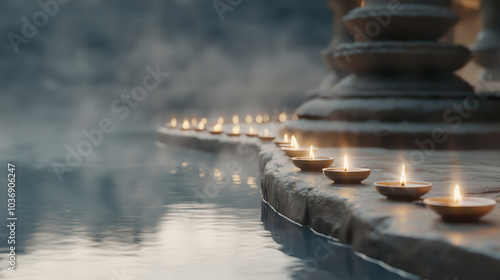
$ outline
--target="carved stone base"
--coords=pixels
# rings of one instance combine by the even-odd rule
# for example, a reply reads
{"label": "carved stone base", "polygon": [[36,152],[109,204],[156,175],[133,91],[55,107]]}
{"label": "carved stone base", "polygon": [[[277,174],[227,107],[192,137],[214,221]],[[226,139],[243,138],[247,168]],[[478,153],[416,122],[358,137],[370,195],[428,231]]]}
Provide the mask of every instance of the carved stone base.
{"label": "carved stone base", "polygon": [[438,149],[500,149],[500,123],[460,123],[456,114],[452,122],[430,123],[424,123],[402,122],[396,123],[372,121],[364,122],[331,121],[317,120],[298,120],[289,122],[283,131],[296,136],[301,146],[313,145],[321,147],[381,147],[391,149],[419,149],[425,154]]}

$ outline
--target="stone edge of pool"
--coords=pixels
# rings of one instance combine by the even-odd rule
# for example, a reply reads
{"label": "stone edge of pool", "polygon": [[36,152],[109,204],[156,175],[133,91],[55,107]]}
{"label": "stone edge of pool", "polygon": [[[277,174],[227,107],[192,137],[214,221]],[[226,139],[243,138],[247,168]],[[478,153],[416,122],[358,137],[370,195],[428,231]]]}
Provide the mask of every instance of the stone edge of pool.
{"label": "stone edge of pool", "polygon": [[[429,236],[424,233],[406,234],[393,229],[397,223],[387,211],[378,212],[363,208],[364,201],[353,201],[341,196],[323,192],[321,188],[317,188],[294,174],[292,162],[271,142],[262,144],[257,138],[214,136],[207,133],[197,133],[193,131],[170,130],[165,128],[158,128],[156,136],[156,141],[169,145],[216,153],[225,151],[238,154],[244,158],[258,161],[262,176],[261,192],[264,200],[281,214],[296,222],[309,227],[320,233],[336,238],[341,242],[352,246],[357,251],[395,267],[428,279],[495,279],[500,273],[500,243],[490,251],[472,246],[455,246],[446,236],[439,237],[439,233]],[[415,209],[415,213],[426,209]],[[382,202],[369,202],[373,204]]]}

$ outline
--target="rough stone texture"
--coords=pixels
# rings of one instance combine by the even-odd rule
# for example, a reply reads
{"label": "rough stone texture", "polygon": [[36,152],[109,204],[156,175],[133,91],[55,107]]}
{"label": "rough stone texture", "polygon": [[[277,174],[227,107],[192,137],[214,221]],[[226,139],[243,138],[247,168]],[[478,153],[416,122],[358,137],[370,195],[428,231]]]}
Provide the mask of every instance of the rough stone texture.
{"label": "rough stone texture", "polygon": [[[272,143],[262,144],[258,140],[242,137],[237,140],[226,136],[214,136],[207,133],[185,132],[161,128],[158,132],[158,140],[169,145],[176,145],[209,151],[231,150],[240,154],[246,148],[260,151],[259,160],[262,170],[262,196],[273,208],[292,220],[351,245],[358,251],[396,267],[429,279],[499,279],[500,271],[500,206],[476,224],[445,224],[436,214],[417,203],[395,202],[388,201],[375,191],[373,182],[383,180],[398,180],[401,161],[409,157],[412,151],[400,151],[375,148],[342,149],[338,148],[319,149],[317,156],[333,156],[336,160],[333,166],[341,166],[344,152],[348,153],[351,167],[363,167],[372,169],[372,175],[361,185],[342,185],[334,184],[320,173],[302,172]],[[500,155],[499,151],[463,151],[457,152],[435,151],[419,165],[407,165],[408,179],[431,181],[434,188],[424,197],[449,196],[454,183],[460,183],[466,196],[484,196],[500,201],[500,181],[497,174],[497,165]]]}

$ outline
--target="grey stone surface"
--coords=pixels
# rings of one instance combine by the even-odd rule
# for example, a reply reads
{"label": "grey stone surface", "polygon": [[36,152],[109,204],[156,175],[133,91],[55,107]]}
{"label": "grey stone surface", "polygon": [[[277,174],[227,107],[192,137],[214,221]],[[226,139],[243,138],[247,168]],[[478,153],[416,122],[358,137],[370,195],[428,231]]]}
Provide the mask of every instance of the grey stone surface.
{"label": "grey stone surface", "polygon": [[[335,160],[334,166],[341,166],[343,162],[343,153],[348,152],[351,166],[372,169],[372,175],[360,185],[344,185],[334,184],[320,173],[302,172],[292,164],[291,160],[272,143],[261,144],[258,140],[242,137],[238,139],[185,131],[158,129],[158,140],[163,143],[217,152],[222,150],[231,151],[241,155],[243,151],[259,151],[258,161],[262,169],[262,196],[273,208],[290,219],[353,246],[356,250],[393,266],[430,279],[500,279],[500,206],[476,224],[446,224],[432,211],[414,203],[388,201],[376,191],[373,185],[374,181],[399,179],[400,164],[410,157],[411,150],[389,150],[378,148],[324,148],[317,151],[317,156],[333,156]],[[433,189],[423,197],[449,196],[454,183],[461,183],[464,195],[490,197],[500,202],[500,180],[498,176],[498,163],[500,159],[500,151],[436,151],[426,157],[425,161],[415,166],[407,162],[408,180],[427,181],[433,182]]]}

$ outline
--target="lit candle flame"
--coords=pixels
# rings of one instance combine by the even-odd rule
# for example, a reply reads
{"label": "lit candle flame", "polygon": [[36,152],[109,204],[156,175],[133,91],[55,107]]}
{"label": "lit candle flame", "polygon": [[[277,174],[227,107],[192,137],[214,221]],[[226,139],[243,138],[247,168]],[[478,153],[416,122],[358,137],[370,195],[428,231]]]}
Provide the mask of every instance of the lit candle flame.
{"label": "lit candle flame", "polygon": [[234,125],[236,126],[233,126],[232,130],[233,134],[239,134],[240,130],[240,126],[238,125]]}
{"label": "lit candle flame", "polygon": [[263,122],[269,122],[269,115],[268,114],[264,114],[263,117]]}
{"label": "lit candle flame", "polygon": [[313,150],[313,145],[311,145],[310,150],[310,159],[315,159],[315,156]]}
{"label": "lit candle flame", "polygon": [[204,122],[200,122],[199,125],[199,130],[204,130],[204,127],[205,123]]}
{"label": "lit candle flame", "polygon": [[294,149],[298,149],[299,147],[299,145],[294,135],[292,135],[291,138],[291,148]]}
{"label": "lit candle flame", "polygon": [[279,114],[279,118],[278,116],[280,122],[285,122],[287,120],[287,116],[285,112],[283,112]]}
{"label": "lit candle flame", "polygon": [[170,123],[171,127],[177,127],[177,122],[176,118],[172,118],[171,122]]}
{"label": "lit candle flame", "polygon": [[186,118],[183,122],[182,128],[185,130],[188,130],[190,126],[189,123],[189,122]]}
{"label": "lit candle flame", "polygon": [[460,190],[460,186],[457,184],[456,183],[454,190],[454,202],[456,202],[457,203],[462,201],[462,196]]}
{"label": "lit candle flame", "polygon": [[269,137],[269,130],[266,128],[264,131],[264,137]]}
{"label": "lit candle flame", "polygon": [[262,123],[263,119],[263,118],[260,114],[258,115],[257,115],[255,119],[256,123],[260,123],[258,124]]}
{"label": "lit candle flame", "polygon": [[222,130],[222,125],[221,123],[217,123],[214,127],[214,131],[217,132],[221,132]]}
{"label": "lit candle flame", "polygon": [[287,143],[289,142],[288,138],[288,134],[285,134],[284,137],[284,142]]}
{"label": "lit candle flame", "polygon": [[253,119],[251,115],[246,115],[245,120],[245,122],[249,124],[253,122]]}
{"label": "lit candle flame", "polygon": [[194,117],[191,121],[191,125],[194,127],[196,127],[198,124],[196,117],[195,119]]}
{"label": "lit candle flame", "polygon": [[201,123],[207,124],[208,121],[207,118],[203,118],[200,120],[200,124]]}
{"label": "lit candle flame", "polygon": [[239,122],[239,117],[236,115],[234,115],[232,119],[233,123],[234,124],[238,124]]}
{"label": "lit candle flame", "polygon": [[401,186],[405,186],[405,185],[407,182],[405,174],[405,166],[403,163],[402,168],[402,173],[400,181],[401,185]]}
{"label": "lit candle flame", "polygon": [[249,134],[255,134],[254,129],[255,128],[251,127],[249,129]]}
{"label": "lit candle flame", "polygon": [[347,154],[345,154],[344,161],[344,171],[348,171],[348,161]]}
{"label": "lit candle flame", "polygon": [[218,118],[217,123],[222,125],[224,121],[223,117],[222,116]]}

